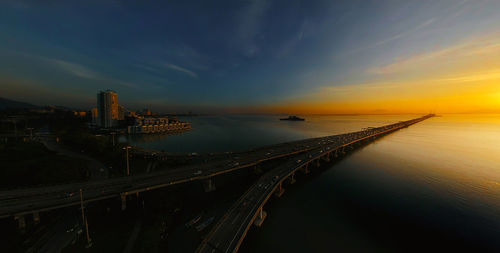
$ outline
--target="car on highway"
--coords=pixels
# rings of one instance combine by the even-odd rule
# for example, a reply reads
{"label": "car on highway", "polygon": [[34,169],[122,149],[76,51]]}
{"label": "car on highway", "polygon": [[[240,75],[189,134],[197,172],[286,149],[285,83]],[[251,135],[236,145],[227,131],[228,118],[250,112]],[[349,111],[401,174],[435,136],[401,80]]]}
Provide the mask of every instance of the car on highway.
{"label": "car on highway", "polygon": [[203,173],[201,172],[203,171],[199,170],[196,172],[192,174],[197,175],[199,175]]}
{"label": "car on highway", "polygon": [[74,226],[67,229],[66,232],[69,233],[74,231],[78,229],[79,225],[74,225]]}
{"label": "car on highway", "polygon": [[303,161],[299,159],[299,160],[296,161],[297,164],[301,163]]}

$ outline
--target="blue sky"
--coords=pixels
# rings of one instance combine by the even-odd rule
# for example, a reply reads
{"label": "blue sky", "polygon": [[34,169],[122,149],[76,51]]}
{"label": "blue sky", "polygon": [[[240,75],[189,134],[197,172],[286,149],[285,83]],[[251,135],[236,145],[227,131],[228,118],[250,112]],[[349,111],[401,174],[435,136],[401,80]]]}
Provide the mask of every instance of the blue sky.
{"label": "blue sky", "polygon": [[17,99],[38,104],[57,104],[85,108],[91,107],[95,103],[97,90],[112,89],[118,91],[120,103],[131,108],[151,107],[160,111],[225,111],[237,108],[258,108],[280,104],[286,106],[290,101],[314,99],[314,94],[325,88],[391,80],[406,80],[417,78],[421,73],[395,73],[385,70],[396,61],[452,47],[457,43],[498,32],[500,1],[461,1],[457,0],[423,1],[352,1],[160,1],[50,1],[3,1],[0,5],[0,71],[1,97]]}

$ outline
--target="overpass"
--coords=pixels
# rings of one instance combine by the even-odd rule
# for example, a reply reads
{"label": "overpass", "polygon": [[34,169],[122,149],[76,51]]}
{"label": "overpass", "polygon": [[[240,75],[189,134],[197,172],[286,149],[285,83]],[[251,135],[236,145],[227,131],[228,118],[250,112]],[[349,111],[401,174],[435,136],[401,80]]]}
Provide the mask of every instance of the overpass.
{"label": "overpass", "polygon": [[[39,217],[38,213],[64,207],[73,206],[101,200],[120,197],[122,201],[122,208],[125,209],[127,195],[138,193],[177,184],[198,180],[202,180],[207,191],[216,189],[212,177],[222,174],[231,172],[239,169],[252,167],[269,160],[295,155],[306,152],[311,152],[320,148],[325,148],[337,150],[341,147],[348,147],[354,144],[413,124],[432,116],[428,115],[417,119],[351,133],[308,139],[285,143],[259,148],[244,152],[217,154],[210,159],[186,165],[173,169],[146,174],[87,182],[83,182],[59,185],[0,191],[0,218],[13,216],[18,219],[21,226],[24,222],[24,216],[32,213],[35,220]],[[81,189],[83,197],[80,196]]]}
{"label": "overpass", "polygon": [[197,250],[198,253],[217,252],[237,252],[248,231],[252,225],[260,226],[268,214],[262,209],[271,196],[275,195],[279,197],[284,193],[283,183],[295,183],[294,175],[300,171],[307,174],[314,165],[319,166],[321,160],[329,161],[345,154],[346,149],[353,149],[358,145],[372,141],[374,139],[419,122],[433,116],[434,115],[426,115],[426,116],[416,119],[386,126],[373,131],[367,130],[359,132],[329,137],[327,143],[292,158],[283,164],[266,173],[241,196],[219,221],[200,245]]}

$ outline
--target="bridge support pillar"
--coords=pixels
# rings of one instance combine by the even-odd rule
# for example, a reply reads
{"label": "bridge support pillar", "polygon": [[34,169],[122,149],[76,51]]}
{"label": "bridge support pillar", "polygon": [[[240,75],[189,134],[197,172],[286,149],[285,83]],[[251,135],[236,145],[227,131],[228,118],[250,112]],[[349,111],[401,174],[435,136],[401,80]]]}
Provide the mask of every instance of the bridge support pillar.
{"label": "bridge support pillar", "polygon": [[258,215],[254,222],[254,225],[258,227],[260,227],[267,216],[267,213],[261,209],[263,208],[261,207],[260,207]]}
{"label": "bridge support pillar", "polygon": [[327,162],[330,162],[330,154],[326,154],[328,155],[323,156],[323,160]]}
{"label": "bridge support pillar", "polygon": [[203,181],[203,185],[205,193],[206,192],[210,192],[215,191],[216,188],[215,185],[213,178],[209,178],[211,179],[207,179]]}
{"label": "bridge support pillar", "polygon": [[288,180],[290,184],[294,184],[296,181],[294,177],[294,174],[295,173],[291,174],[289,178],[288,179]]}
{"label": "bridge support pillar", "polygon": [[276,189],[274,194],[275,194],[276,197],[280,197],[284,194],[285,190],[286,189],[282,188],[282,183],[280,183],[278,188]]}
{"label": "bridge support pillar", "polygon": [[121,209],[122,211],[126,210],[127,199],[127,195],[125,194],[121,194],[121,201],[122,201],[121,205]]}
{"label": "bridge support pillar", "polygon": [[39,212],[34,212],[33,215],[33,220],[35,224],[37,224],[41,221],[40,220]]}
{"label": "bridge support pillar", "polygon": [[308,168],[308,164],[307,164],[303,167],[301,168],[303,169],[301,169],[304,174],[309,174],[310,172]]}
{"label": "bridge support pillar", "polygon": [[16,219],[18,222],[18,227],[22,233],[24,233],[26,228],[26,224],[25,217],[22,215],[18,215],[20,216],[15,216],[14,219]]}

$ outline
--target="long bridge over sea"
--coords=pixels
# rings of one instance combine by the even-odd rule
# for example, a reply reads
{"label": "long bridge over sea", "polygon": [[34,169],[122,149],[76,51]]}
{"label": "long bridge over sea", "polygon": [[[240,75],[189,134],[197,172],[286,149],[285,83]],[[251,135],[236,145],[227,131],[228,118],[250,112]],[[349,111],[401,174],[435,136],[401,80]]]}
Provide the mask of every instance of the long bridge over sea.
{"label": "long bridge over sea", "polygon": [[[35,220],[39,219],[39,212],[47,211],[72,206],[81,205],[96,201],[113,198],[122,198],[122,209],[126,208],[127,196],[164,187],[198,180],[202,182],[206,191],[215,191],[215,184],[213,178],[218,175],[232,172],[240,169],[253,167],[267,161],[287,157],[288,161],[264,174],[231,208],[217,224],[199,247],[197,252],[236,252],[250,227],[254,223],[260,227],[266,215],[262,208],[272,194],[281,195],[284,191],[282,186],[286,181],[295,182],[294,176],[299,170],[307,174],[312,165],[318,165],[322,160],[329,161],[344,154],[348,150],[382,136],[432,117],[434,115],[427,115],[422,117],[379,127],[365,129],[361,131],[284,143],[258,148],[243,152],[227,153],[210,155],[210,159],[199,159],[177,168],[145,174],[94,181],[0,191],[0,218],[13,217],[18,220],[20,226],[25,226],[25,216],[32,215]],[[164,159],[169,156],[165,152],[140,150],[141,154],[158,159]]]}
{"label": "long bridge over sea", "polygon": [[427,115],[423,117],[386,126],[352,133],[325,137],[316,148],[300,154],[289,159],[288,161],[266,173],[246,191],[226,213],[219,221],[200,245],[196,252],[200,253],[205,252],[237,252],[241,244],[252,224],[256,226],[261,226],[267,214],[263,209],[267,201],[274,195],[280,197],[284,192],[283,184],[287,183],[292,184],[296,181],[294,177],[296,173],[301,172],[307,174],[312,167],[320,167],[320,161],[330,162],[333,159],[340,157],[345,154],[346,149],[354,149],[357,145],[362,145],[375,139],[382,136],[432,117],[434,115]]}

